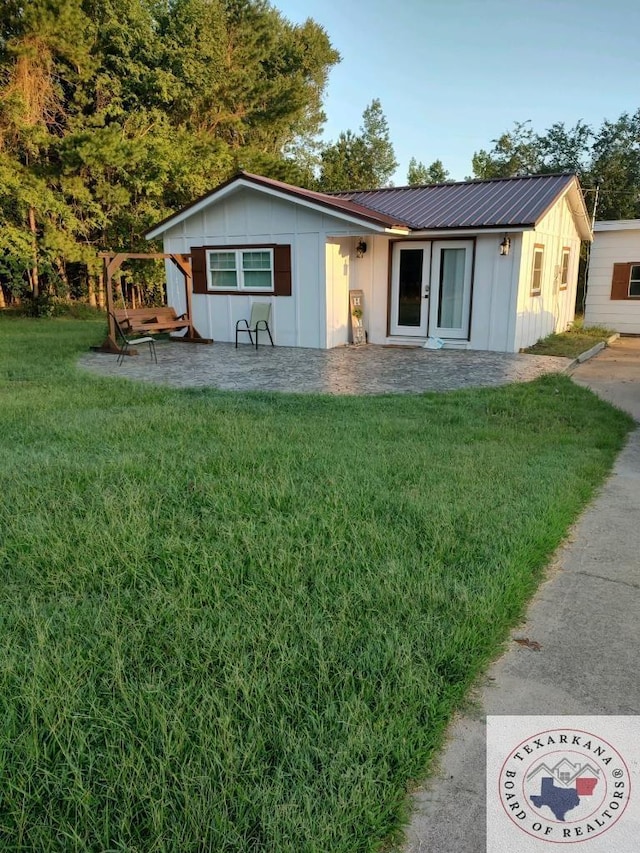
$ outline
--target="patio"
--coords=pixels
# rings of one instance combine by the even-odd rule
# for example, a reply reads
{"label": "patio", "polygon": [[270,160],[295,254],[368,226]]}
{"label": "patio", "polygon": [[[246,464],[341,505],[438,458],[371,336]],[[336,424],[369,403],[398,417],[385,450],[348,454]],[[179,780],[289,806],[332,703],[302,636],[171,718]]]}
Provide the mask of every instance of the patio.
{"label": "patio", "polygon": [[412,347],[388,347],[369,345],[361,347],[346,347],[324,350],[262,346],[257,351],[248,344],[235,349],[233,344],[217,343],[212,346],[184,346],[166,341],[157,345],[158,365],[151,361],[144,347],[136,357],[126,358],[120,367],[115,356],[97,352],[86,353],[79,361],[80,366],[102,376],[114,376],[154,382],[182,388],[212,387],[223,390],[360,395],[454,390],[469,387],[493,387],[514,382],[530,381],[544,374],[564,371],[570,363],[570,359],[542,356],[456,350],[428,350]]}

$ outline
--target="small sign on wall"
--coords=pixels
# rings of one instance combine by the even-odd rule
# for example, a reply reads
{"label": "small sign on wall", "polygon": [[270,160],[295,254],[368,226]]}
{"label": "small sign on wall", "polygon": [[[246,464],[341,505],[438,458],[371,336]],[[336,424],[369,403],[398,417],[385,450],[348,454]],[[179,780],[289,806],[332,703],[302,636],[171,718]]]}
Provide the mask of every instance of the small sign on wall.
{"label": "small sign on wall", "polygon": [[364,298],[363,291],[358,289],[349,291],[353,345],[359,345],[366,344],[367,340],[363,321],[364,313]]}

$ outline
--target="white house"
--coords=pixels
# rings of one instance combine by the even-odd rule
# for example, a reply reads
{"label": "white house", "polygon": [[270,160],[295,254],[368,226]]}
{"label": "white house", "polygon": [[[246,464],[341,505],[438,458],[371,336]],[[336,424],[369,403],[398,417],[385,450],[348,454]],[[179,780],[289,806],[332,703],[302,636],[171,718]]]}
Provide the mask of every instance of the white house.
{"label": "white house", "polygon": [[[233,341],[236,320],[249,317],[251,301],[270,301],[275,344],[325,349],[350,343],[349,291],[356,289],[364,293],[363,321],[371,344],[420,344],[437,337],[448,347],[514,352],[555,331],[565,330],[574,316],[580,241],[591,239],[590,223],[576,176],[550,175],[333,194],[318,193],[243,172],[150,230],[147,239],[162,237],[166,253],[191,253],[193,273],[193,320],[200,333],[219,341]],[[183,277],[167,266],[167,299],[179,312],[185,310]]]}
{"label": "white house", "polygon": [[595,224],[595,234],[590,256],[585,309],[585,325],[601,325],[625,334],[640,334],[640,220],[601,221]]}

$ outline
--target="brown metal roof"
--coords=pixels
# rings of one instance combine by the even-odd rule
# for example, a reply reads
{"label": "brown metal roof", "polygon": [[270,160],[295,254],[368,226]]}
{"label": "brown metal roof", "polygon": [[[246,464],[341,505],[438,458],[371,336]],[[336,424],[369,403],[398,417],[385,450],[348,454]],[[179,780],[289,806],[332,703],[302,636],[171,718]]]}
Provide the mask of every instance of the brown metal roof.
{"label": "brown metal roof", "polygon": [[[332,211],[348,214],[363,222],[387,229],[426,230],[508,228],[513,227],[533,227],[563,192],[575,182],[576,190],[580,192],[575,176],[570,174],[547,175],[438,184],[418,187],[404,187],[334,193],[320,193],[247,172],[240,172],[222,185],[151,228],[145,234],[156,236],[189,216],[193,208],[200,209],[210,200],[215,203],[216,195],[237,181],[278,191],[292,198],[310,202]],[[582,202],[582,215],[587,216]]]}
{"label": "brown metal roof", "polygon": [[413,230],[533,226],[575,179],[572,174],[560,174],[449,183],[417,187],[404,187],[375,190],[336,193],[334,197],[351,201],[406,223]]}

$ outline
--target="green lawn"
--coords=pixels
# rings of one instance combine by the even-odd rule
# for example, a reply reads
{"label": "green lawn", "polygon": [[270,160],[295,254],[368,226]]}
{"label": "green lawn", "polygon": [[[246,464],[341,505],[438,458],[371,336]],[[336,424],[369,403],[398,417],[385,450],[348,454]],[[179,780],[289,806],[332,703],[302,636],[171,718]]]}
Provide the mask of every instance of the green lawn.
{"label": "green lawn", "polygon": [[407,810],[406,789],[425,773],[450,716],[478,671],[495,655],[538,582],[545,562],[608,470],[632,422],[562,375],[497,390],[373,398],[342,398],[180,391],[94,377],[74,370],[74,356],[102,336],[100,321],[0,319],[0,717],[4,720],[0,753],[0,849],[14,851],[210,851],[331,852],[375,851],[396,832]]}
{"label": "green lawn", "polygon": [[613,330],[598,326],[584,327],[582,319],[578,318],[567,332],[549,335],[524,351],[538,355],[561,356],[571,358],[575,358],[595,345],[600,342],[605,342],[614,334]]}

